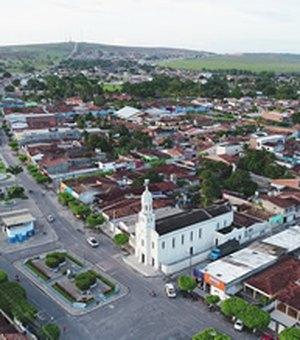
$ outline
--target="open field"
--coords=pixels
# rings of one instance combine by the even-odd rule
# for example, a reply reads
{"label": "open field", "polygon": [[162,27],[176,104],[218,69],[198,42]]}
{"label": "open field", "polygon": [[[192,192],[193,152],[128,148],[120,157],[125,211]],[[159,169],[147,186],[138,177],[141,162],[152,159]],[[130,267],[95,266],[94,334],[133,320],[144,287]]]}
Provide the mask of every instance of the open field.
{"label": "open field", "polygon": [[107,92],[122,91],[123,86],[121,85],[105,84],[101,87],[103,87],[103,90]]}
{"label": "open field", "polygon": [[242,54],[240,55],[222,55],[185,60],[167,61],[161,62],[159,66],[172,68],[199,71],[206,70],[230,70],[234,69],[247,71],[258,72],[266,71],[275,72],[285,72],[289,73],[296,72],[300,72],[300,55],[282,54]]}
{"label": "open field", "polygon": [[13,46],[0,46],[0,67],[11,72],[27,71],[33,68],[36,70],[42,70],[48,67],[58,63],[63,59],[67,57],[72,51],[74,47],[74,43],[56,43],[52,44],[39,44],[35,45]]}

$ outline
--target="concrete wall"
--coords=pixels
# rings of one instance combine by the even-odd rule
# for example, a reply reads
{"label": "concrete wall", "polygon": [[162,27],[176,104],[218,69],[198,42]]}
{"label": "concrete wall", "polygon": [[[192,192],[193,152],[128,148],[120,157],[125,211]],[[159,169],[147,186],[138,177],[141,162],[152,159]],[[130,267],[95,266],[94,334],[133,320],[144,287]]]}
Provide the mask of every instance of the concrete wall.
{"label": "concrete wall", "polygon": [[[233,213],[232,211],[222,215],[177,231],[163,235],[158,240],[158,258],[160,263],[167,265],[184,259],[190,255],[190,249],[193,248],[193,254],[199,254],[209,250],[214,246],[215,236],[215,231],[217,230],[231,225],[233,221]],[[173,242],[175,242],[175,246],[173,247]],[[191,240],[191,234],[193,235]]]}
{"label": "concrete wall", "polygon": [[215,244],[218,243],[218,245],[222,244],[229,240],[234,239],[238,240],[241,244],[255,239],[261,236],[266,235],[271,231],[271,227],[269,223],[262,222],[264,223],[256,223],[251,226],[247,228],[234,228],[230,233],[224,234],[221,233],[217,231],[215,233]]}
{"label": "concrete wall", "polygon": [[197,254],[191,258],[187,257],[181,261],[171,264],[161,264],[161,268],[160,268],[162,272],[168,275],[175,273],[205,260],[207,259],[209,252],[210,251],[207,251],[200,254]]}

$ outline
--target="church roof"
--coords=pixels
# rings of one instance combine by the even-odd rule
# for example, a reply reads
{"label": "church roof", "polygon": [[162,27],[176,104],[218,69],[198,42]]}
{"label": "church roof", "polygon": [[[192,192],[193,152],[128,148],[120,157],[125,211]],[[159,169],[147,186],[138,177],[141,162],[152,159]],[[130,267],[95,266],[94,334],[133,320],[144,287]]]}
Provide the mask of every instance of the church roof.
{"label": "church roof", "polygon": [[226,204],[222,204],[224,205],[213,206],[203,209],[192,210],[181,212],[177,214],[157,220],[156,223],[156,232],[160,235],[162,235],[176,231],[180,229],[186,228],[197,223],[205,221],[221,215],[231,211],[231,207]]}

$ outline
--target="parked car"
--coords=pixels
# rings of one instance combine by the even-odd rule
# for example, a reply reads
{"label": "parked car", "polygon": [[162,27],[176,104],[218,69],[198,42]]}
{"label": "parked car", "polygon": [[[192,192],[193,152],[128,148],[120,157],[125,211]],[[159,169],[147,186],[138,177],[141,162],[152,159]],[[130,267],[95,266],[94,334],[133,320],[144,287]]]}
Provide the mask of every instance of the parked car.
{"label": "parked car", "polygon": [[271,334],[265,334],[261,336],[260,340],[275,340],[278,339]]}
{"label": "parked car", "polygon": [[56,219],[52,216],[54,215],[49,214],[47,217],[48,222],[50,222],[50,223],[54,221]]}
{"label": "parked car", "polygon": [[99,242],[97,241],[95,237],[89,237],[88,236],[87,241],[91,247],[97,247],[99,246]]}
{"label": "parked car", "polygon": [[170,298],[175,298],[177,294],[176,291],[176,289],[173,283],[166,283],[165,285],[165,289],[166,295]]}
{"label": "parked car", "polygon": [[237,319],[234,324],[234,329],[238,331],[242,331],[244,327],[244,325],[242,321],[238,319]]}

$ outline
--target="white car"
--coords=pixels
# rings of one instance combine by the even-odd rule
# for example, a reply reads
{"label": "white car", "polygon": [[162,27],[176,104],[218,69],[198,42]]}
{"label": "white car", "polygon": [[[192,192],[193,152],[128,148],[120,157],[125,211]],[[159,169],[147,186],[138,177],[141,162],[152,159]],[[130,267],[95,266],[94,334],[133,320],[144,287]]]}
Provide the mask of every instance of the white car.
{"label": "white car", "polygon": [[244,325],[242,321],[238,319],[237,319],[234,324],[234,329],[238,331],[242,331],[244,327]]}
{"label": "white car", "polygon": [[175,298],[177,294],[176,293],[176,289],[174,285],[175,284],[170,283],[166,283],[168,284],[165,284],[165,289],[166,295],[170,298]]}
{"label": "white car", "polygon": [[51,214],[47,216],[48,223],[49,221],[50,223],[54,221],[55,220],[53,216]]}
{"label": "white car", "polygon": [[97,247],[99,246],[99,242],[97,241],[95,237],[89,237],[88,236],[87,241],[91,247]]}

